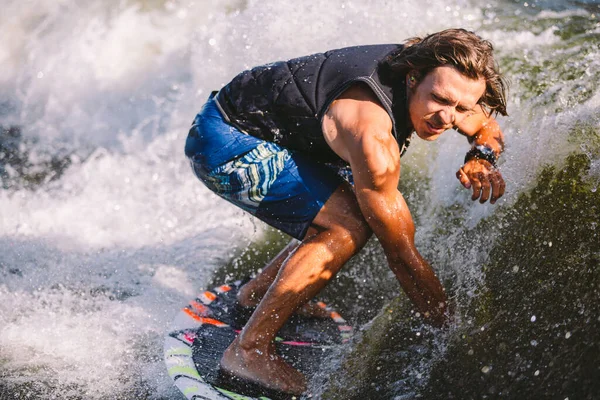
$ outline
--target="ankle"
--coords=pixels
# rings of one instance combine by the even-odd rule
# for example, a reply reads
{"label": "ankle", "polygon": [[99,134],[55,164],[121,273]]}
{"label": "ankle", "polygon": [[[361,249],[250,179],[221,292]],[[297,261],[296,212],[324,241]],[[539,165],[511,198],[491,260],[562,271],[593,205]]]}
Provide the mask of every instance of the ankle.
{"label": "ankle", "polygon": [[266,345],[258,342],[258,340],[238,340],[237,345],[237,353],[247,357],[251,357],[262,356],[268,353],[269,346],[267,343]]}
{"label": "ankle", "polygon": [[253,307],[257,305],[261,300],[265,293],[258,288],[252,283],[255,281],[251,281],[242,286],[238,291],[237,296],[237,300],[240,305],[247,307]]}
{"label": "ankle", "polygon": [[255,306],[258,302],[254,301],[255,293],[246,284],[239,289],[237,294],[236,297],[239,304],[245,307]]}

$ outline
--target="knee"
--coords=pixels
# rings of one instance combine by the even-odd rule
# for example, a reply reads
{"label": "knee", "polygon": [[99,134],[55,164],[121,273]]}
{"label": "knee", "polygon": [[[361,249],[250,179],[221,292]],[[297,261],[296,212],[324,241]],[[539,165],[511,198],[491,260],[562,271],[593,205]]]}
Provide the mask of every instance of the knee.
{"label": "knee", "polygon": [[348,250],[353,254],[357,253],[361,249],[362,249],[373,234],[372,230],[362,216],[354,219],[350,218],[346,219],[337,229],[340,241],[348,246]]}
{"label": "knee", "polygon": [[339,250],[343,250],[345,254],[353,255],[361,249],[367,242],[372,235],[372,231],[370,227],[362,214],[357,200],[352,189],[347,185],[341,185],[331,197],[313,221],[312,228],[315,233],[326,233],[330,238]]}
{"label": "knee", "polygon": [[365,220],[361,218],[360,222],[352,232],[352,237],[354,242],[358,248],[357,250],[360,250],[366,244],[373,234],[373,232],[368,224]]}

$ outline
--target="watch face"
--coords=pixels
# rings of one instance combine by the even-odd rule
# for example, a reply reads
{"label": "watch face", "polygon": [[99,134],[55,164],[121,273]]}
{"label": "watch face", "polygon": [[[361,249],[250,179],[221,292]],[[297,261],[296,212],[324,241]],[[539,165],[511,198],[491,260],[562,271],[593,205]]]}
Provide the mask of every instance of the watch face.
{"label": "watch face", "polygon": [[497,158],[492,148],[482,145],[477,145],[468,152],[465,157],[465,163],[470,160],[475,159],[479,159],[484,160],[490,163],[493,167],[497,167]]}
{"label": "watch face", "polygon": [[483,145],[480,145],[476,146],[477,151],[478,150],[482,153],[486,155],[492,156],[496,157],[495,156],[494,150],[489,147]]}

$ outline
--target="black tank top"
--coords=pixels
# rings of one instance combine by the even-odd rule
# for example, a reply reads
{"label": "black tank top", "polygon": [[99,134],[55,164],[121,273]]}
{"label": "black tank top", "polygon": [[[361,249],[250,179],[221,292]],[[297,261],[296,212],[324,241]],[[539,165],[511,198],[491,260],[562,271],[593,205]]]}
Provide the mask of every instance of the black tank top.
{"label": "black tank top", "polygon": [[393,133],[403,153],[408,145],[411,133],[407,127],[408,116],[405,77],[392,77],[381,63],[385,58],[401,50],[402,45],[388,44],[349,47],[264,65],[240,73],[217,94],[217,103],[225,119],[243,132],[259,138],[277,143],[291,150],[309,153],[313,159],[326,162],[335,162],[340,160],[325,141],[321,127],[322,118],[332,101],[353,84],[363,82],[371,88],[391,118],[393,126]]}

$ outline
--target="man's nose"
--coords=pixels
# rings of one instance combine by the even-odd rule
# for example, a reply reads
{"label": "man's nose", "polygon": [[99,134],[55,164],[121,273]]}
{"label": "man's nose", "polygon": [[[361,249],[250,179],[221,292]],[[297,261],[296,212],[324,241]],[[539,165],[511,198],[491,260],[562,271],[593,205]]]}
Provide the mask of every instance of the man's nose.
{"label": "man's nose", "polygon": [[443,124],[447,126],[451,125],[454,126],[456,118],[456,113],[454,108],[452,107],[447,107],[440,111],[440,120],[441,118]]}

